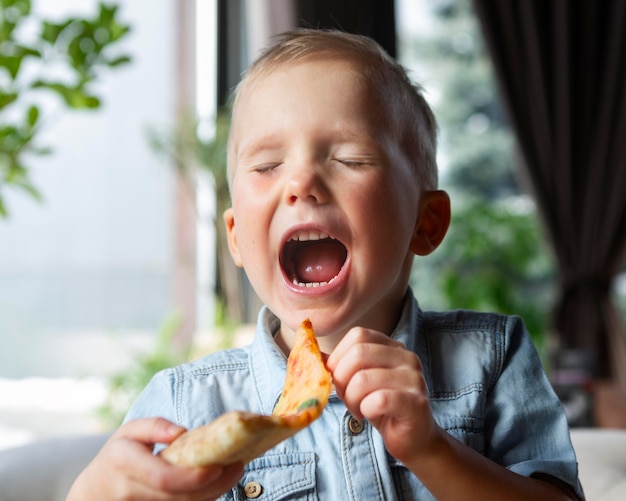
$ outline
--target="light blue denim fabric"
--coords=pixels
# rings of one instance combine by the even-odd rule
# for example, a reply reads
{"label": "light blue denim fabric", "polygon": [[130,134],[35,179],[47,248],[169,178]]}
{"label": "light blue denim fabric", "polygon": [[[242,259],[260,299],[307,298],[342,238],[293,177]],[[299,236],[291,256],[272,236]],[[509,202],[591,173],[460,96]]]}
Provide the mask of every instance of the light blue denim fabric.
{"label": "light blue denim fabric", "polygon": [[[401,319],[392,336],[418,355],[423,365],[436,421],[453,436],[498,463],[526,477],[537,472],[549,474],[569,484],[583,497],[577,474],[577,465],[565,416],[558,400],[550,386],[533,345],[519,318],[463,311],[439,313],[422,312],[409,290]],[[417,478],[386,451],[380,435],[366,421],[360,434],[350,430],[350,414],[333,391],[323,415],[310,426],[247,465],[239,486],[220,498],[226,500],[246,500],[243,487],[250,482],[258,482],[264,491],[258,500],[428,500],[434,499]],[[246,410],[269,415],[281,393],[286,369],[286,358],[271,337],[279,329],[279,320],[265,307],[260,313],[254,340],[251,346],[215,353],[195,362],[163,371],[154,377],[128,413],[127,420],[142,417],[161,416],[188,428],[206,424],[228,410]]]}

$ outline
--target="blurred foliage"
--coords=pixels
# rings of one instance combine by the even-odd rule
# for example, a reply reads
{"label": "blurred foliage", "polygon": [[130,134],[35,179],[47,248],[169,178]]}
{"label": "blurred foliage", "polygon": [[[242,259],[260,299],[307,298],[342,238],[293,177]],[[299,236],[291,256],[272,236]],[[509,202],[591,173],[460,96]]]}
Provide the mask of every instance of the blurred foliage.
{"label": "blurred foliage", "polygon": [[150,349],[136,354],[132,363],[126,368],[112,375],[106,379],[108,393],[104,402],[97,411],[98,417],[105,428],[110,429],[117,428],[122,422],[130,407],[149,383],[155,374],[161,371],[199,358],[212,352],[233,347],[236,333],[237,325],[231,322],[226,315],[223,303],[218,300],[216,304],[216,312],[215,329],[211,333],[208,341],[204,343],[197,339],[194,343],[182,345],[176,342],[176,335],[182,323],[183,317],[179,314],[171,314],[161,325]]}
{"label": "blurred foliage", "polygon": [[427,33],[415,33],[403,46],[403,64],[420,68],[419,73],[429,75],[428,80],[436,83],[430,100],[438,120],[441,132],[440,143],[441,186],[451,194],[453,218],[448,235],[439,249],[431,256],[416,259],[411,282],[423,307],[435,309],[463,308],[521,315],[537,346],[542,349],[547,334],[553,294],[554,262],[546,243],[536,209],[530,197],[524,194],[518,181],[519,161],[513,134],[509,129],[499,99],[492,66],[470,1],[429,0],[424,4],[432,16],[433,24]]}
{"label": "blurred foliage", "polygon": [[450,231],[439,250],[431,255],[420,259],[413,272],[412,280],[419,291],[420,302],[425,306],[438,309],[462,308],[518,315],[522,317],[538,349],[545,348],[544,344],[549,316],[549,307],[553,298],[554,265],[536,220],[532,204],[524,197],[516,200],[507,199],[505,203],[489,203],[475,202],[456,210]]}
{"label": "blurred foliage", "polygon": [[218,111],[213,130],[200,135],[201,125],[197,119],[187,116],[182,118],[177,126],[172,130],[159,130],[153,129],[149,131],[149,140],[152,148],[155,152],[167,155],[172,158],[179,174],[191,184],[195,183],[195,178],[198,169],[205,170],[210,173],[215,184],[216,194],[219,204],[227,206],[230,202],[227,175],[227,144],[230,125],[230,110],[224,108]]}
{"label": "blurred foliage", "polygon": [[[116,68],[131,62],[127,54],[112,53],[112,47],[125,38],[131,28],[118,19],[118,6],[101,3],[97,14],[90,18],[71,17],[57,22],[38,18],[33,14],[30,0],[0,0],[0,111],[2,115],[0,126],[0,216],[5,217],[9,214],[5,202],[6,188],[17,188],[25,191],[37,200],[41,200],[41,195],[31,181],[26,161],[28,155],[43,155],[51,152],[50,148],[39,145],[37,140],[46,124],[43,115],[43,108],[36,100],[38,95],[45,94],[57,96],[66,108],[74,110],[94,110],[101,107],[101,101],[92,88],[103,70]],[[59,78],[51,75],[64,75]]]}
{"label": "blurred foliage", "polygon": [[172,367],[189,360],[190,346],[177,347],[174,338],[182,322],[181,315],[173,314],[165,320],[158,333],[154,346],[147,352],[138,353],[130,367],[118,373],[114,374],[107,379],[108,393],[106,400],[98,410],[98,416],[107,428],[115,428],[120,425],[129,408],[156,373],[164,369]]}
{"label": "blurred foliage", "polygon": [[197,119],[184,116],[173,130],[150,130],[150,139],[153,149],[158,153],[167,155],[173,159],[178,173],[188,187],[190,196],[195,197],[198,178],[202,173],[209,173],[216,194],[215,219],[209,222],[214,228],[216,237],[216,260],[215,295],[218,301],[222,303],[226,317],[236,324],[254,322],[260,305],[257,297],[248,283],[243,271],[235,266],[228,248],[226,229],[222,219],[222,214],[230,205],[230,195],[227,174],[227,146],[231,114],[230,108],[226,106],[219,109],[212,128],[207,123],[199,123]]}

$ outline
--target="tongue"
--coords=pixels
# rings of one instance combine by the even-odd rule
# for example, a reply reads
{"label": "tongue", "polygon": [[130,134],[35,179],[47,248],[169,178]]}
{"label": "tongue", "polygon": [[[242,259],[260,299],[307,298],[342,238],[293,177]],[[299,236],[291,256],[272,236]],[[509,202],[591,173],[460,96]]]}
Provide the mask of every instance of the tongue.
{"label": "tongue", "polygon": [[299,281],[307,283],[316,282],[328,282],[338,274],[346,258],[346,253],[343,246],[334,241],[319,241],[306,245],[300,247],[294,256],[295,258],[296,271]]}

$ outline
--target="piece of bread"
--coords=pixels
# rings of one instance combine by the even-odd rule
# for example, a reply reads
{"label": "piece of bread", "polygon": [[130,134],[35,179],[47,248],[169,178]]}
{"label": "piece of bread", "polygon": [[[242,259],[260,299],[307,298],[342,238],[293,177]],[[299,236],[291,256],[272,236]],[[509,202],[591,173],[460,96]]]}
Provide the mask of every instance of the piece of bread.
{"label": "piece of bread", "polygon": [[210,423],[187,431],[176,439],[160,453],[161,457],[174,464],[186,466],[202,466],[212,464],[228,465],[238,462],[245,464],[307,426],[320,416],[328,400],[331,388],[331,376],[325,366],[310,320],[306,319],[296,333],[293,347],[288,358],[287,371],[283,391],[271,416],[257,414],[245,411],[233,411],[225,413]]}

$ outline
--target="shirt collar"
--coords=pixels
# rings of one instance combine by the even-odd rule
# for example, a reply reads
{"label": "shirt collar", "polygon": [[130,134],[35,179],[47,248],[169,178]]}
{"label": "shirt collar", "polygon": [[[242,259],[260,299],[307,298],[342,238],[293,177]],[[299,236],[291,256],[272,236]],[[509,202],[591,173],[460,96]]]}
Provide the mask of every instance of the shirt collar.
{"label": "shirt collar", "polygon": [[287,366],[287,358],[275,342],[274,337],[280,327],[280,321],[265,305],[259,313],[257,322],[255,335],[250,353],[250,359],[251,371],[259,400],[259,404],[262,414],[270,415],[274,407],[282,392]]}
{"label": "shirt collar", "polygon": [[404,299],[403,309],[398,323],[391,336],[394,339],[400,342],[406,346],[408,350],[418,355],[427,385],[430,389],[430,363],[425,325],[423,313],[419,306],[411,288],[409,287]]}

